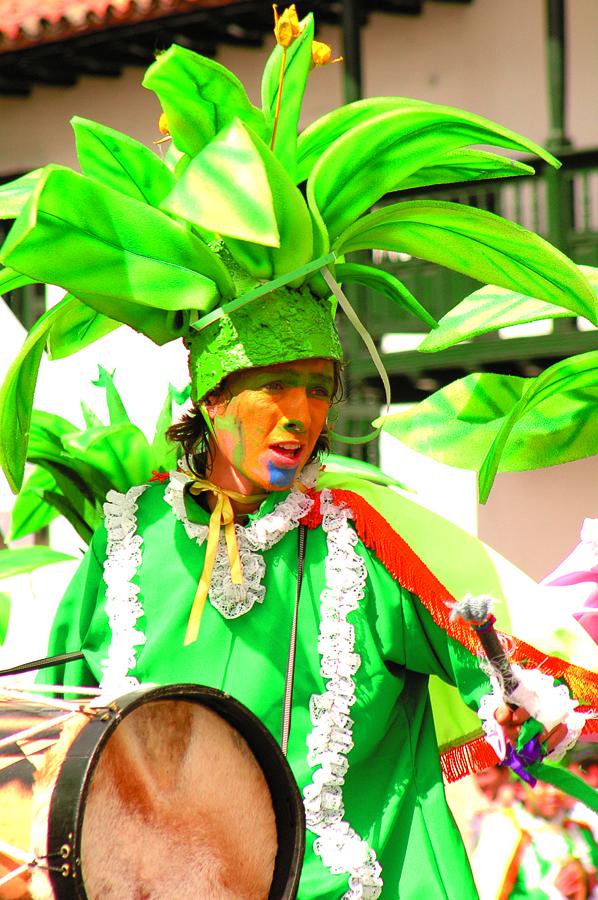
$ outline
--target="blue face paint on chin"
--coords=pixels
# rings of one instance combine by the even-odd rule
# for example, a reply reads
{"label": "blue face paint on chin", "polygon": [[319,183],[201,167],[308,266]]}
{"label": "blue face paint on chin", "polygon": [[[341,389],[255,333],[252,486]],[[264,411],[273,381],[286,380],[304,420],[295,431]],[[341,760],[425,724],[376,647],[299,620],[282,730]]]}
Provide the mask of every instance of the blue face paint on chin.
{"label": "blue face paint on chin", "polygon": [[273,461],[268,461],[267,465],[269,481],[273,487],[281,488],[288,487],[292,482],[295,476],[298,467],[287,468],[278,467],[271,462]]}

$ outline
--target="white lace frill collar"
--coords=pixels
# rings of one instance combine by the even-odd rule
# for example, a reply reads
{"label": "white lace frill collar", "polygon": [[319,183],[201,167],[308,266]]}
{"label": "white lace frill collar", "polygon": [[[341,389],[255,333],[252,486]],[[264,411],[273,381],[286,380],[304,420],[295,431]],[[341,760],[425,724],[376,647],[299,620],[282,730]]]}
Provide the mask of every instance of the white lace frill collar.
{"label": "white lace frill collar", "polygon": [[[262,583],[265,572],[265,564],[261,554],[275,545],[290,531],[298,527],[299,522],[313,506],[313,500],[299,488],[294,488],[268,513],[253,520],[248,526],[235,525],[237,540],[243,571],[243,583],[239,585],[233,584],[230,574],[230,569],[224,536],[221,535],[209,593],[209,601],[227,619],[236,618],[250,611],[256,602],[264,602],[265,588]],[[163,499],[171,506],[174,515],[183,525],[188,536],[200,546],[207,540],[208,526],[190,521],[185,504],[185,488],[192,479],[181,470],[170,472],[170,480]],[[304,468],[298,480],[305,489],[314,488],[320,467],[317,461]]]}

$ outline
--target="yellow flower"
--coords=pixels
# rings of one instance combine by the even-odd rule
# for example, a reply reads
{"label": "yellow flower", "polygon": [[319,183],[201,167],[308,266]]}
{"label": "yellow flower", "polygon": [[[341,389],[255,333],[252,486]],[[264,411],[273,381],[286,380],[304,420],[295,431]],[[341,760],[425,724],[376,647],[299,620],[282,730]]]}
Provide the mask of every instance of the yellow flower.
{"label": "yellow flower", "polygon": [[339,57],[331,59],[332,50],[330,46],[323,42],[313,40],[312,45],[312,61],[314,65],[321,66],[341,62],[343,58]]}
{"label": "yellow flower", "polygon": [[303,29],[300,25],[295,4],[288,7],[279,17],[277,5],[273,3],[274,19],[275,19],[274,32],[277,43],[284,48],[288,48],[301,33]]}
{"label": "yellow flower", "polygon": [[166,113],[162,112],[160,116],[158,126],[161,133],[166,136],[170,135],[170,131],[168,125]]}

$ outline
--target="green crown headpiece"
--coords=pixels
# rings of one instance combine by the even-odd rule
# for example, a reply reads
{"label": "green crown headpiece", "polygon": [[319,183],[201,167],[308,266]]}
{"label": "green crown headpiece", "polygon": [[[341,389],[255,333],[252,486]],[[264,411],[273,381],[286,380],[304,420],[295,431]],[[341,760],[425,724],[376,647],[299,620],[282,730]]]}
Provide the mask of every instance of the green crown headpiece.
{"label": "green crown headpiece", "polygon": [[135,140],[108,127],[78,117],[72,121],[81,173],[51,164],[0,188],[0,217],[15,220],[0,250],[0,292],[34,282],[61,285],[68,294],[35,324],[7,376],[0,395],[0,461],[13,489],[21,487],[38,365],[45,348],[52,359],[68,356],[124,323],[160,344],[182,337],[190,350],[193,397],[199,398],[232,370],[314,356],[341,357],[333,320],[340,283],[352,281],[367,285],[434,327],[435,321],[397,278],[372,266],[345,262],[346,253],[374,248],[400,251],[444,265],[479,279],[569,308],[590,308],[594,293],[573,263],[541,238],[498,216],[459,204],[434,201],[399,201],[371,210],[387,193],[426,185],[530,173],[530,166],[470,146],[482,144],[535,153],[552,165],[559,163],[538,145],[479,116],[444,106],[398,97],[377,97],[342,106],[298,133],[298,122],[307,79],[316,62],[328,62],[327,50],[315,41],[312,15],[299,22],[293,6],[276,21],[277,43],[264,68],[261,109],[252,105],[240,81],[221,64],[176,45],[170,48],[150,67],[143,82],[160,100],[172,143],[163,157]]}

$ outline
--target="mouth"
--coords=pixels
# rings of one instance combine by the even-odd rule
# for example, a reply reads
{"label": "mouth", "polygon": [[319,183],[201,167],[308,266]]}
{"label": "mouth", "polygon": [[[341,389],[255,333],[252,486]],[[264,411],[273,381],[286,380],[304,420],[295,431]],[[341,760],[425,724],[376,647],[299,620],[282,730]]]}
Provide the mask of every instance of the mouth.
{"label": "mouth", "polygon": [[294,441],[285,441],[271,444],[269,448],[276,464],[290,466],[296,465],[303,449],[303,445]]}

